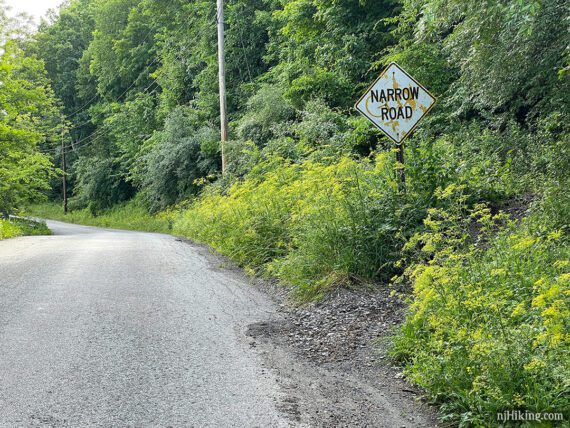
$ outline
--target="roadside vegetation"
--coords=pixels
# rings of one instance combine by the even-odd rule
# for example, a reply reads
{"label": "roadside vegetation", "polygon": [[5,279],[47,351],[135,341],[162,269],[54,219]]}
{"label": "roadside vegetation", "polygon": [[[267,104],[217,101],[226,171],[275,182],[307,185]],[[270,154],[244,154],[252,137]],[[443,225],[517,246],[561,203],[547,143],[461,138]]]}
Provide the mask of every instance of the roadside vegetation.
{"label": "roadside vegetation", "polygon": [[44,222],[22,219],[13,219],[9,220],[0,220],[0,240],[23,236],[51,235],[51,232]]}
{"label": "roadside vegetation", "polygon": [[557,190],[531,207],[531,214],[522,220],[517,220],[504,213],[495,214],[482,204],[468,209],[459,198],[460,206],[450,210],[431,209],[424,223],[425,227],[405,244],[407,269],[397,282],[413,284],[408,317],[395,339],[392,354],[406,363],[406,372],[410,379],[430,391],[443,405],[442,409],[448,420],[458,420],[463,425],[487,426],[496,422],[496,415],[506,408],[523,409],[538,412],[565,412],[569,405],[567,394],[569,375],[568,321],[570,317],[570,248],[566,234],[567,220],[562,225],[557,217],[546,220],[547,212],[562,207],[568,211],[568,193],[564,192],[565,201],[553,199],[562,196]]}
{"label": "roadside vegetation", "polygon": [[27,208],[26,212],[33,213],[34,216],[47,219],[58,220],[78,224],[107,228],[111,228],[152,232],[169,233],[172,228],[172,220],[167,214],[155,215],[149,214],[147,209],[135,200],[119,204],[110,209],[101,212],[100,215],[95,215],[87,209],[74,210],[67,214],[64,214],[61,204],[46,203],[33,205]]}
{"label": "roadside vegetation", "polygon": [[15,237],[23,235],[22,234],[22,232],[20,228],[19,228],[14,224],[8,221],[4,220],[0,220],[0,240],[2,239],[6,239]]}
{"label": "roadside vegetation", "polygon": [[[0,162],[0,210],[16,212],[32,201],[31,214],[91,225],[173,233],[208,244],[255,274],[276,278],[302,301],[320,298],[337,287],[386,286],[410,300],[408,315],[393,339],[392,355],[405,365],[407,375],[441,406],[443,418],[461,426],[495,426],[500,411],[565,412],[570,409],[569,252],[570,198],[570,61],[567,1],[353,0],[233,0],[227,1],[226,33],[231,140],[226,146],[228,171],[222,176],[218,116],[215,1],[70,0],[35,33],[11,37],[18,25],[3,18],[5,52],[0,69],[2,80],[15,83],[0,86]],[[405,145],[405,164],[396,163],[393,144],[353,111],[352,104],[390,61],[396,61],[437,96],[439,102]],[[71,196],[69,215],[61,213],[61,185],[60,112],[66,119],[63,125]],[[400,188],[398,171],[405,170],[406,188]]]}

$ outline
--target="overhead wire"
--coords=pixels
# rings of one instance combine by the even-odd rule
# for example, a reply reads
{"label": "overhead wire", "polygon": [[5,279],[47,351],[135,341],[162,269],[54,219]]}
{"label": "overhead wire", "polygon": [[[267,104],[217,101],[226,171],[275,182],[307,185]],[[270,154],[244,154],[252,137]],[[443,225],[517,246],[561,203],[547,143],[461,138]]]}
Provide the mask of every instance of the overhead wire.
{"label": "overhead wire", "polygon": [[[134,87],[138,80],[137,78],[118,96],[113,99],[114,101],[118,101]],[[66,116],[66,119],[69,119],[73,117],[90,106],[88,101],[85,105]],[[84,122],[67,129],[68,131],[80,128],[85,125],[90,123],[92,121],[88,120]],[[217,23],[219,19],[219,12],[218,9],[214,18],[210,23]],[[146,66],[147,69],[156,63],[160,58],[156,57],[151,63]],[[139,45],[143,44],[148,38],[152,32],[152,30],[146,33],[146,35],[142,42]],[[173,0],[169,0],[165,5],[165,7],[161,8],[162,11],[166,10],[166,6],[168,6]],[[100,94],[96,94],[89,100],[92,101],[100,96]],[[177,59],[181,59],[179,55]],[[181,31],[177,34],[180,35]]]}
{"label": "overhead wire", "polygon": [[[80,140],[63,147],[64,150],[70,150],[68,149],[76,150],[84,147],[90,144],[98,141],[109,132],[109,130],[101,129],[99,128],[89,135],[85,137]],[[156,93],[160,86],[156,77],[146,88],[138,93],[141,94],[146,94],[150,95]],[[40,151],[45,154],[53,153],[53,151],[60,150],[61,152],[61,147],[55,147],[46,151]],[[179,53],[175,55],[176,60],[183,61],[182,53]],[[148,91],[153,85],[157,85],[152,91],[148,92]],[[161,58],[157,57],[149,66],[154,63]],[[179,31],[176,33],[180,35],[181,31]],[[164,73],[164,70],[159,71]],[[115,101],[119,101],[116,98]]]}
{"label": "overhead wire", "polygon": [[[104,129],[99,128],[87,136],[81,139],[63,147],[63,150],[67,150],[71,149],[75,151],[75,150],[85,146],[89,144],[99,140],[102,136],[106,135],[108,131]],[[153,80],[153,82],[144,90],[138,93],[141,94],[146,94],[150,95],[154,93],[158,90],[159,86],[157,80]],[[45,154],[51,153],[57,150],[62,150],[62,148],[58,146],[48,150],[40,151]],[[151,92],[147,92],[151,87],[156,84],[157,85]]]}

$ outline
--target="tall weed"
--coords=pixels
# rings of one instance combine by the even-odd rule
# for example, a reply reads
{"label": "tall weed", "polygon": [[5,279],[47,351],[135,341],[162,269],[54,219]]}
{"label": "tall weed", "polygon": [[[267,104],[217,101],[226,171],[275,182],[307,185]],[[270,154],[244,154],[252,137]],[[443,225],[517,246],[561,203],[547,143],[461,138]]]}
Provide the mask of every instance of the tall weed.
{"label": "tall weed", "polygon": [[0,220],[0,240],[5,239],[21,236],[23,235],[23,231],[15,224],[9,221],[5,220]]}

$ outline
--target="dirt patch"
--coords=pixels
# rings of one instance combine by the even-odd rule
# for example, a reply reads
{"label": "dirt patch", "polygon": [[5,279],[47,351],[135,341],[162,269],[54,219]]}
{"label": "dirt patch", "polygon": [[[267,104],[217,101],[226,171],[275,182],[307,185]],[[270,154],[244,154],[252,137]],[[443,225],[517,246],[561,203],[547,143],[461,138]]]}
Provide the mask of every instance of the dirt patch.
{"label": "dirt patch", "polygon": [[537,200],[537,195],[528,193],[507,200],[500,204],[491,207],[492,212],[495,214],[500,211],[502,211],[509,215],[513,220],[520,220],[524,217],[528,215],[532,204]]}
{"label": "dirt patch", "polygon": [[[250,325],[247,334],[252,337],[277,337],[299,356],[318,364],[350,362],[372,367],[377,360],[385,357],[385,345],[394,330],[403,320],[405,305],[399,297],[393,296],[385,286],[375,291],[354,291],[342,289],[330,296],[325,300],[302,306],[281,303],[280,308],[285,320]],[[372,348],[375,352],[360,352]]]}
{"label": "dirt patch", "polygon": [[[520,221],[529,214],[532,204],[537,199],[537,195],[533,194],[524,194],[504,201],[499,204],[491,205],[489,207],[493,215],[497,215],[500,212],[507,214],[511,220]],[[469,224],[469,233],[471,241],[478,244],[476,245],[480,248],[487,248],[489,244],[488,237],[482,236],[481,231],[482,227],[477,218],[472,218]],[[504,222],[495,225],[494,229],[498,231],[504,226]]]}
{"label": "dirt patch", "polygon": [[267,363],[277,374],[282,381],[284,396],[280,409],[289,415],[294,425],[308,426],[361,427],[437,427],[436,409],[426,404],[420,391],[405,382],[401,370],[386,355],[387,342],[395,327],[401,322],[405,308],[402,301],[392,296],[387,288],[380,288],[374,291],[362,291],[340,290],[323,301],[302,307],[284,303],[282,290],[272,290],[280,302],[280,318],[272,321],[253,324],[247,327],[246,335],[250,337],[250,346],[257,347]]}
{"label": "dirt patch", "polygon": [[392,332],[395,326],[401,322],[403,316],[404,306],[398,298],[390,296],[388,288],[382,288],[375,292],[356,292],[342,289],[325,301],[313,304],[308,307],[290,309],[289,314],[293,321],[284,330],[288,344],[304,357],[316,363],[338,363],[348,361],[365,365],[372,366],[379,356],[374,353],[362,353],[361,350],[368,348],[376,341],[376,345],[380,346],[385,338]]}

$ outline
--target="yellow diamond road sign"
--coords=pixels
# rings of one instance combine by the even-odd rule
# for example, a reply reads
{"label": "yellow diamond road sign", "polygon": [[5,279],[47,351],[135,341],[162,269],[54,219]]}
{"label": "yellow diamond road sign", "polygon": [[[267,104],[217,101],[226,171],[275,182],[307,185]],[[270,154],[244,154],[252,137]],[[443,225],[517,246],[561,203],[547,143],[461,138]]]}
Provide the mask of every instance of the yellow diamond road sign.
{"label": "yellow diamond road sign", "polygon": [[387,136],[395,142],[399,144],[412,133],[416,126],[434,106],[436,99],[430,92],[393,61],[384,71],[374,83],[364,94],[357,103],[355,107]]}

